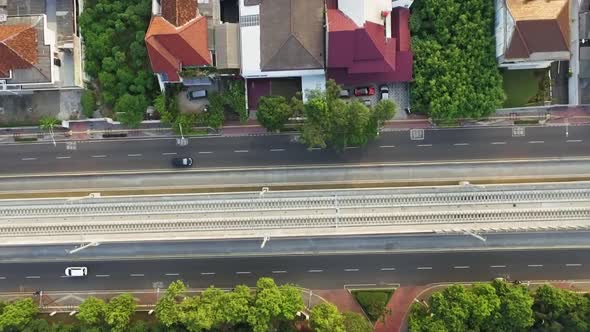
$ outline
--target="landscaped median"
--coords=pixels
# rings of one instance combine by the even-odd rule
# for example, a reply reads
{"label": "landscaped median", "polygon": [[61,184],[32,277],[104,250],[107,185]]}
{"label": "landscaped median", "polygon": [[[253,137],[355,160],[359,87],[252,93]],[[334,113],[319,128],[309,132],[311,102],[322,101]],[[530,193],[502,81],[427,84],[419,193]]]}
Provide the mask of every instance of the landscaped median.
{"label": "landscaped median", "polygon": [[0,310],[0,331],[42,331],[46,332],[85,331],[133,331],[250,331],[259,332],[278,331],[282,332],[297,331],[336,332],[372,332],[372,326],[363,316],[356,313],[340,313],[334,305],[308,291],[289,284],[277,286],[271,278],[260,278],[254,290],[242,284],[230,290],[211,287],[204,290],[190,290],[180,281],[172,282],[164,293],[158,290],[126,292],[80,292],[76,293],[56,292],[36,292],[31,298],[31,293],[0,294]]}

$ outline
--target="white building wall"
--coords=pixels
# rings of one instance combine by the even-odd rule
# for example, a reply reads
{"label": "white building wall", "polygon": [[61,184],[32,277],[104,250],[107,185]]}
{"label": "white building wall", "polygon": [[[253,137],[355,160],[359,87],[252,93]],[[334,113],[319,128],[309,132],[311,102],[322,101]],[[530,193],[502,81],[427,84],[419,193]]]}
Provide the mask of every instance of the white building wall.
{"label": "white building wall", "polygon": [[363,26],[365,21],[365,13],[364,13],[366,6],[365,0],[338,0],[338,7],[340,11],[341,11],[354,21],[358,26]]}
{"label": "white building wall", "polygon": [[384,11],[391,12],[392,8],[392,0],[362,0],[364,3],[364,20],[367,21],[383,25],[383,19],[381,16],[381,12]]}

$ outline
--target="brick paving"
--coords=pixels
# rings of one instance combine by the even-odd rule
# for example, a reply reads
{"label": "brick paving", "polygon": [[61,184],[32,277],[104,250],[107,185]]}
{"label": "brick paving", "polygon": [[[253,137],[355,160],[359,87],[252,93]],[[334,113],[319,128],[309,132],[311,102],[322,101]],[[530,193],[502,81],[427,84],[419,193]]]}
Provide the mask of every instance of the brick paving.
{"label": "brick paving", "polygon": [[375,325],[375,332],[392,332],[405,331],[407,330],[406,321],[406,317],[416,297],[424,290],[428,288],[428,286],[405,286],[396,289],[393,295],[387,305],[387,308],[392,312],[386,316],[384,320],[379,320]]}

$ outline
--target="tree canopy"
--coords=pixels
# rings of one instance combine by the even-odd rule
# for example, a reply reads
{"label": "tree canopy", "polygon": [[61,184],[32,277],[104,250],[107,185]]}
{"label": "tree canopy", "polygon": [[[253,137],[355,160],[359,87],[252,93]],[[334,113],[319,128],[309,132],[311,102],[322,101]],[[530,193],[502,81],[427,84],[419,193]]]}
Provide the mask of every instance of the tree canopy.
{"label": "tree canopy", "polygon": [[[97,88],[98,97],[109,107],[114,107],[122,96],[129,95],[142,99],[141,104],[147,105],[152,98],[156,90],[155,78],[150,69],[144,39],[151,15],[151,0],[90,0],[84,2],[84,9],[79,18],[80,26],[85,46],[85,72],[93,81]],[[137,119],[137,114],[133,120]]]}
{"label": "tree canopy", "polygon": [[475,0],[465,1],[443,0],[423,0],[413,3],[411,16],[412,46],[414,54],[414,80],[411,91],[412,106],[415,110],[429,114],[434,120],[441,121],[462,118],[476,118],[488,115],[501,106],[505,97],[502,86],[502,81],[495,58],[494,19],[494,5],[492,0]]}

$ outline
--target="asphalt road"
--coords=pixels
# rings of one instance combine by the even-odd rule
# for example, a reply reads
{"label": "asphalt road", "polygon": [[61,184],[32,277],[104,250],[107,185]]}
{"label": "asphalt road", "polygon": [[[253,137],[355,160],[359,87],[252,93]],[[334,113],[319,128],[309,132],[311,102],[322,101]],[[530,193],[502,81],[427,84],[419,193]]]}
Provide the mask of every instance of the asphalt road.
{"label": "asphalt road", "polygon": [[232,287],[238,284],[253,286],[258,277],[270,276],[280,283],[294,283],[307,288],[341,288],[345,286],[378,286],[420,284],[439,282],[456,282],[483,281],[498,277],[520,280],[556,280],[589,278],[590,272],[590,249],[580,250],[554,250],[432,253],[398,254],[370,254],[348,255],[229,258],[178,260],[110,261],[79,263],[74,264],[88,266],[89,274],[88,278],[68,278],[63,276],[66,263],[0,264],[0,291],[53,290],[149,289],[161,282],[165,286],[172,281],[182,279],[192,287],[205,287],[212,285],[219,287]]}
{"label": "asphalt road", "polygon": [[456,160],[493,159],[567,157],[590,156],[590,126],[569,126],[566,133],[566,127],[526,127],[523,132],[514,132],[514,128],[473,128],[425,130],[423,140],[412,140],[409,131],[383,132],[377,140],[362,148],[352,147],[340,153],[329,150],[309,150],[289,135],[280,135],[241,137],[213,137],[191,138],[189,146],[177,147],[175,139],[168,138],[86,141],[73,144],[59,143],[55,146],[50,143],[33,143],[0,145],[0,175],[65,172],[78,172],[171,169],[171,158],[178,156],[193,156],[198,168],[225,168],[270,166],[406,162],[426,162]]}

